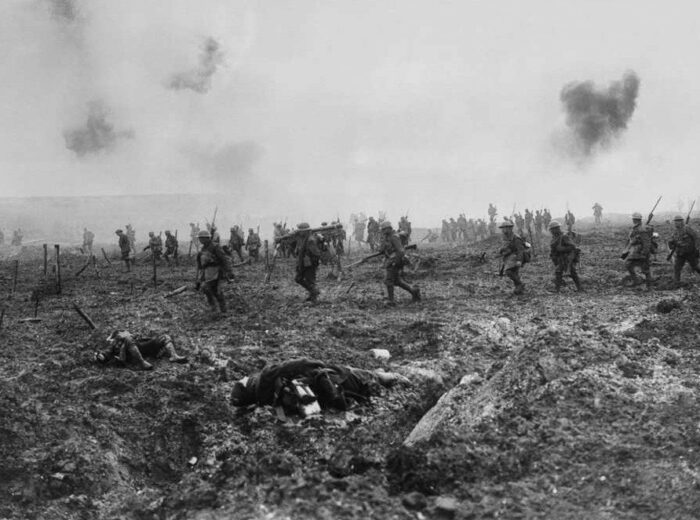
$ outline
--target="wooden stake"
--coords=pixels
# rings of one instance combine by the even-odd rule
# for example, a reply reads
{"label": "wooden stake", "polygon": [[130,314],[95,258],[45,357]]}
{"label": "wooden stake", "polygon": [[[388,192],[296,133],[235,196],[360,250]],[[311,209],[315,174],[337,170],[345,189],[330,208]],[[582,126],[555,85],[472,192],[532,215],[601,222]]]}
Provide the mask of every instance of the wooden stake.
{"label": "wooden stake", "polygon": [[60,294],[62,289],[61,281],[60,258],[60,245],[55,243],[56,263],[56,288],[57,294]]}
{"label": "wooden stake", "polygon": [[44,278],[48,277],[47,276],[48,270],[48,246],[47,244],[43,244],[44,259],[43,270]]}
{"label": "wooden stake", "polygon": [[269,270],[269,253],[268,240],[265,240],[264,242],[265,258],[265,266],[266,270]]}
{"label": "wooden stake", "polygon": [[105,259],[109,265],[113,265],[112,264],[105,251],[104,248],[101,248],[102,253]]}
{"label": "wooden stake", "polygon": [[81,309],[79,307],[75,302],[73,302],[73,306],[76,311],[81,317],[87,323],[90,328],[94,330],[97,328],[95,324],[85,312]]}
{"label": "wooden stake", "polygon": [[154,288],[158,289],[157,288],[157,272],[156,261],[156,257],[155,253],[152,254],[153,272],[153,278]]}
{"label": "wooden stake", "polygon": [[13,284],[11,293],[13,296],[16,290],[16,289],[18,277],[18,272],[19,260],[15,260],[14,265],[14,273]]}
{"label": "wooden stake", "polygon": [[171,297],[186,291],[188,287],[187,285],[184,285],[174,290],[167,293],[166,293],[164,297],[167,298]]}

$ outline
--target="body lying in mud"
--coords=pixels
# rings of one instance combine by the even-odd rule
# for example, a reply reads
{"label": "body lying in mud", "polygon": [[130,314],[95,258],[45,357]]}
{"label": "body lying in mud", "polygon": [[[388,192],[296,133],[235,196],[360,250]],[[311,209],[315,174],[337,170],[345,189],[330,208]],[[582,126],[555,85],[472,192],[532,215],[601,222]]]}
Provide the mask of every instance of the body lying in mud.
{"label": "body lying in mud", "polygon": [[134,337],[129,331],[119,331],[115,330],[106,339],[107,347],[104,351],[96,352],[94,356],[97,362],[104,364],[114,361],[123,365],[133,364],[144,370],[151,370],[154,366],[143,358],[145,357],[160,358],[164,356],[177,363],[185,363],[189,360],[176,352],[172,338],[167,334],[161,334],[152,336]]}

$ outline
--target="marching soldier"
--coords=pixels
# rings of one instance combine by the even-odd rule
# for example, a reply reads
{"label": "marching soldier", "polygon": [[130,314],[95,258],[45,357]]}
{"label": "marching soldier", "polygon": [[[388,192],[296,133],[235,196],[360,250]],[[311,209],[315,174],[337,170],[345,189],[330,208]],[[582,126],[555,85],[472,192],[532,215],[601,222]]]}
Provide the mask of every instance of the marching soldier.
{"label": "marching soldier", "polygon": [[675,255],[674,268],[674,284],[678,286],[680,283],[682,269],[686,262],[696,273],[700,273],[700,267],[698,266],[700,253],[698,250],[700,243],[697,232],[685,223],[685,219],[679,215],[674,218],[674,224],[675,228],[671,240],[667,243],[671,252],[668,257],[669,261],[672,255]]}
{"label": "marching soldier", "polygon": [[179,246],[177,238],[167,229],[165,232],[166,237],[165,244],[165,252],[164,257],[168,264],[170,263],[169,257],[172,255],[175,261],[176,265],[179,265],[178,254],[178,248]]}
{"label": "marching soldier", "polygon": [[593,210],[595,222],[596,226],[602,222],[602,212],[603,208],[597,201],[592,208]]}
{"label": "marching soldier", "polygon": [[508,220],[504,220],[499,226],[502,232],[503,238],[503,245],[499,251],[499,253],[502,258],[502,265],[501,270],[514,284],[514,290],[513,294],[518,295],[524,293],[524,285],[520,278],[520,269],[523,265],[525,246],[524,242],[513,230],[514,224]]}
{"label": "marching soldier", "polygon": [[626,249],[620,257],[625,260],[625,265],[628,272],[627,278],[631,280],[635,286],[640,282],[636,272],[638,266],[644,275],[647,288],[651,287],[650,259],[651,251],[651,240],[652,230],[647,226],[642,223],[643,216],[636,211],[632,216],[633,226],[630,232]]}
{"label": "marching soldier", "polygon": [[569,210],[567,210],[567,212],[565,216],[565,223],[567,227],[567,232],[570,236],[571,235],[573,231],[573,227],[575,223],[575,217],[573,213]]}
{"label": "marching soldier", "polygon": [[224,296],[218,283],[223,279],[231,280],[233,276],[232,270],[228,258],[220,247],[213,242],[209,231],[205,230],[201,230],[198,235],[198,239],[201,245],[201,249],[197,256],[197,266],[198,270],[197,283],[196,287],[204,292],[211,310],[215,313],[217,309],[217,304],[222,315],[227,313],[227,308]]}
{"label": "marching soldier", "polygon": [[115,233],[116,233],[119,238],[118,241],[119,249],[120,247],[121,258],[125,263],[127,272],[130,272],[133,261],[131,257],[131,245],[130,241],[128,237],[121,229],[117,229]]}
{"label": "marching soldier", "polygon": [[248,253],[249,257],[253,259],[257,262],[259,259],[259,250],[261,246],[261,241],[259,237],[252,228],[249,228],[249,233],[246,242],[245,247]]}
{"label": "marching soldier", "polygon": [[229,247],[231,251],[232,257],[234,252],[238,255],[241,262],[243,261],[242,254],[242,248],[244,244],[244,238],[241,233],[238,225],[234,225],[230,230]]}
{"label": "marching soldier", "polygon": [[563,278],[564,273],[568,273],[572,279],[576,287],[577,291],[582,291],[580,281],[576,269],[576,264],[578,260],[578,249],[568,235],[563,234],[559,222],[553,220],[549,226],[549,230],[552,236],[550,247],[550,257],[555,266],[555,289],[558,293],[564,283]]}
{"label": "marching soldier", "polygon": [[385,284],[387,288],[388,299],[388,305],[395,305],[394,291],[394,287],[398,286],[411,294],[413,302],[420,301],[421,297],[419,288],[410,286],[403,278],[403,268],[407,263],[404,250],[399,237],[393,230],[390,221],[384,221],[381,225],[382,241],[380,245],[380,251],[384,254],[385,258],[384,266],[386,271],[385,278]]}
{"label": "marching soldier", "polygon": [[91,254],[92,254],[92,250],[94,238],[94,233],[86,228],[84,228],[83,239],[83,247]]}
{"label": "marching soldier", "polygon": [[297,230],[297,242],[296,246],[297,256],[297,264],[296,269],[295,282],[305,288],[309,294],[306,300],[312,303],[316,303],[320,293],[316,286],[316,273],[321,257],[321,252],[318,245],[317,238],[310,230],[310,226],[307,222],[298,223]]}
{"label": "marching soldier", "polygon": [[160,236],[156,236],[152,230],[149,234],[149,241],[147,246],[142,250],[145,251],[150,249],[153,256],[156,260],[160,260],[162,253],[162,240]]}
{"label": "marching soldier", "polygon": [[200,230],[199,225],[192,222],[189,223],[190,229],[190,241],[189,252],[191,253],[193,246],[196,252],[198,251],[200,243],[199,244],[198,235]]}

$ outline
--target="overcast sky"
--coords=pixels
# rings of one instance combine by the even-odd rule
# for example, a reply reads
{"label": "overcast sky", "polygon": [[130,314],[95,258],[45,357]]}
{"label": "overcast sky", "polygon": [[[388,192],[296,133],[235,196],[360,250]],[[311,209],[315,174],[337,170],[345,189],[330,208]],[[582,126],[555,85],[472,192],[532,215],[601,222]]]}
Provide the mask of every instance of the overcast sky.
{"label": "overcast sky", "polygon": [[[413,220],[428,226],[461,212],[481,217],[491,200],[503,210],[550,206],[558,214],[568,204],[577,214],[588,215],[595,200],[610,210],[647,212],[658,194],[664,194],[664,210],[700,195],[699,24],[696,3],[621,1],[397,1],[73,0],[1,0],[0,11],[0,196],[207,192],[225,192],[240,210],[295,216],[315,221],[338,213],[387,211],[392,219],[409,210]],[[632,69],[641,80],[637,105],[625,131],[583,160],[564,153],[561,144],[568,131],[560,97],[561,88],[573,81],[592,80],[602,88]]]}

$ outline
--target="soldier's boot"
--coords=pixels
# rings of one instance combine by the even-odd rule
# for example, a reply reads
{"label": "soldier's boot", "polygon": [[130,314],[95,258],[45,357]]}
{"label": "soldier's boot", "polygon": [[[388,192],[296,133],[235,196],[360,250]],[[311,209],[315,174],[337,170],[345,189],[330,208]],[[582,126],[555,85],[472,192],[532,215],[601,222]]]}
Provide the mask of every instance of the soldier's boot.
{"label": "soldier's boot", "polygon": [[137,346],[132,344],[127,347],[127,351],[130,356],[135,364],[143,370],[152,370],[153,366],[149,362],[145,361],[140,352]]}
{"label": "soldier's boot", "polygon": [[168,355],[171,362],[178,363],[188,363],[188,357],[178,355],[176,351],[172,342],[167,342],[164,348]]}
{"label": "soldier's boot", "polygon": [[421,294],[420,289],[418,286],[414,286],[411,295],[412,293],[412,302],[417,302],[421,301]]}
{"label": "soldier's boot", "polygon": [[223,315],[227,314],[227,305],[224,296],[221,292],[219,292],[215,295],[218,303],[218,307],[220,311],[221,314]]}
{"label": "soldier's boot", "polygon": [[387,285],[387,300],[386,304],[390,306],[394,306],[395,304],[395,299],[394,295],[395,289],[393,285]]}
{"label": "soldier's boot", "polygon": [[580,282],[580,278],[579,278],[577,273],[572,270],[571,275],[572,281],[574,282],[577,292],[582,292],[583,290]]}

